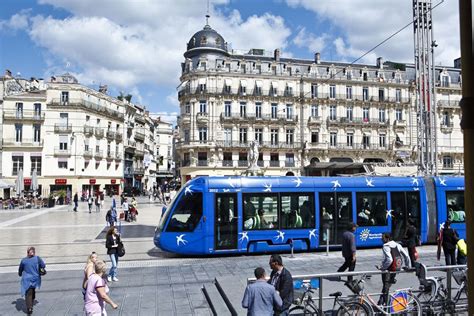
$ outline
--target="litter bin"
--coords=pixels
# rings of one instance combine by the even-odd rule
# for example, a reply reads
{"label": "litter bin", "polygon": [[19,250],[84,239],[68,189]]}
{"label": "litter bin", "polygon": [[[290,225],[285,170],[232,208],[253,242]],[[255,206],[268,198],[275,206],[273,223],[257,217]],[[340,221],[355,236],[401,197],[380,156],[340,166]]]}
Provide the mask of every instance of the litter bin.
{"label": "litter bin", "polygon": [[50,208],[55,206],[55,202],[54,198],[50,197],[48,200],[48,207]]}

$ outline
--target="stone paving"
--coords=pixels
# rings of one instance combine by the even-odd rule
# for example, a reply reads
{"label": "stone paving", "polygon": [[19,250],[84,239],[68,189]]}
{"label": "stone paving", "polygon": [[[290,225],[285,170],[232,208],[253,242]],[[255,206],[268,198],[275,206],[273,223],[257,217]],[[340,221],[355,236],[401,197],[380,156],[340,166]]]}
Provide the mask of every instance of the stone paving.
{"label": "stone paving", "polygon": [[[139,207],[140,214],[137,223],[127,223],[122,226],[127,253],[119,265],[119,282],[112,282],[110,295],[120,306],[118,310],[114,311],[107,307],[109,315],[211,315],[210,310],[200,289],[204,285],[212,290],[214,277],[219,280],[239,314],[246,315],[240,304],[247,278],[252,277],[254,268],[261,265],[269,272],[268,255],[259,255],[220,257],[186,258],[164,253],[154,247],[151,236],[142,236],[138,232],[151,233],[142,227],[156,225],[158,216],[161,212],[161,205],[142,203]],[[58,207],[31,217],[27,217],[43,210],[7,211],[0,220],[0,315],[24,315],[24,301],[19,294],[19,278],[17,274],[17,265],[25,253],[27,245],[36,245],[38,254],[46,260],[48,273],[43,279],[43,284],[37,295],[38,303],[34,309],[34,315],[83,315],[83,301],[80,289],[85,258],[93,250],[97,251],[101,257],[106,258],[103,239],[98,238],[104,228],[105,210],[98,214],[88,214],[86,204],[81,204],[79,213],[69,212],[67,207]],[[343,262],[339,252],[323,253],[297,253],[293,259],[287,254],[283,255],[286,267],[295,275],[334,272]],[[381,259],[381,249],[358,250],[358,260],[356,270],[371,270]],[[424,246],[419,249],[422,260],[429,265],[440,264],[435,259],[435,246]],[[400,276],[397,287],[418,287],[418,282],[413,275]],[[336,289],[348,295],[348,290],[339,282],[330,282],[325,285],[325,295]],[[382,285],[377,275],[368,284],[371,289],[376,290]]]}

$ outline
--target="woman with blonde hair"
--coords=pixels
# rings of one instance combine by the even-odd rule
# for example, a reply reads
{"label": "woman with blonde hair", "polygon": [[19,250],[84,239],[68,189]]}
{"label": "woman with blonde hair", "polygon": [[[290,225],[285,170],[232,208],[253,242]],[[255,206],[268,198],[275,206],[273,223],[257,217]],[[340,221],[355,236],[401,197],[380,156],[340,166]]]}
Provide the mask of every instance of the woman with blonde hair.
{"label": "woman with blonde hair", "polygon": [[93,252],[88,256],[86,264],[84,268],[84,273],[83,286],[82,291],[85,298],[85,296],[87,285],[87,281],[90,275],[94,273],[94,265],[98,258],[96,252]]}
{"label": "woman with blonde hair", "polygon": [[86,316],[105,316],[107,315],[105,307],[105,302],[112,306],[113,309],[117,309],[118,307],[108,295],[109,289],[106,280],[103,278],[107,270],[106,264],[101,260],[97,260],[94,265],[94,272],[89,277],[87,281],[86,291],[85,296],[85,303],[84,308]]}

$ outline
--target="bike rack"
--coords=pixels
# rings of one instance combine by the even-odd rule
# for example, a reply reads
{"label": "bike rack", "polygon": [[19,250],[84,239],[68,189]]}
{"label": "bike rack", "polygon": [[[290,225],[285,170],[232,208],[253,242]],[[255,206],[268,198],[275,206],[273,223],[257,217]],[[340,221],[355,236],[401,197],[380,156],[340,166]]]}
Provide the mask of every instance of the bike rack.
{"label": "bike rack", "polygon": [[[317,279],[319,282],[319,287],[317,288],[319,301],[318,302],[318,307],[320,315],[324,315],[323,310],[323,300],[328,299],[334,299],[328,296],[326,297],[323,296],[323,287],[325,279],[330,280],[338,280],[342,277],[353,276],[370,275],[372,276],[387,273],[386,271],[378,271],[364,271],[344,272],[328,273],[314,274],[294,275],[293,278],[294,281],[299,280],[305,282],[309,282],[313,279]],[[468,265],[453,265],[451,266],[435,266],[427,267],[427,271],[445,271],[447,274],[447,280],[448,298],[451,299],[452,289],[452,284],[451,279],[452,275],[452,271],[456,269],[466,269]],[[397,274],[415,273],[414,269],[406,270],[391,272]],[[247,284],[255,283],[256,278],[247,278]],[[350,296],[345,296],[342,298],[346,298]],[[371,293],[374,294],[381,294],[379,293]],[[267,275],[267,281],[269,278]]]}

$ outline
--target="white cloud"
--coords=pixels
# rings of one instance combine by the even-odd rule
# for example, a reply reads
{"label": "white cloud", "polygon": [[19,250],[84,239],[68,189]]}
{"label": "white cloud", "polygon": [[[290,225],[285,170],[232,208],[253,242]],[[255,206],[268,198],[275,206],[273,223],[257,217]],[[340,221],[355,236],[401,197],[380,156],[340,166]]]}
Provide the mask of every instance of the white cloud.
{"label": "white cloud", "polygon": [[[73,13],[71,17],[64,19],[39,16],[34,17],[29,33],[36,44],[47,49],[52,55],[63,61],[70,61],[81,73],[80,77],[89,78],[124,89],[144,83],[150,83],[173,88],[178,85],[186,44],[193,34],[204,27],[205,4],[199,1],[169,0],[158,1],[150,0],[133,1],[119,0],[106,0],[102,1],[88,0],[77,1],[55,0],[41,0],[40,4],[50,4]],[[242,19],[239,12],[234,10],[227,14],[215,10],[211,7],[211,26],[236,48],[262,48],[269,50],[279,47],[284,48],[287,44],[287,39],[291,32],[285,25],[283,18],[269,14],[255,15]],[[212,1],[211,5],[227,3],[227,0]]]}
{"label": "white cloud", "polygon": [[158,112],[150,113],[150,116],[154,118],[160,117],[162,121],[166,122],[171,123],[174,125],[176,124],[177,118],[177,116],[180,114],[177,112],[168,112],[160,111]]}
{"label": "white cloud", "polygon": [[293,40],[293,43],[298,47],[303,47],[307,48],[311,52],[315,53],[318,52],[322,52],[325,48],[327,39],[329,38],[329,35],[325,33],[318,37],[312,33],[307,32],[305,27],[300,29],[297,35]]}
{"label": "white cloud", "polygon": [[[296,0],[286,0],[287,5],[294,8],[301,7],[314,12],[319,21],[339,31],[332,40],[338,53],[345,53],[341,58],[353,59],[360,56],[360,52],[366,52],[412,20],[412,12],[411,1],[371,0],[331,1]],[[439,46],[435,51],[436,62],[451,66],[454,58],[459,57],[459,31],[458,2],[453,0],[445,0],[441,5],[433,10],[434,34]],[[388,42],[375,50],[375,52],[366,57],[361,61],[375,64],[375,56],[382,56],[386,59],[405,62],[413,62],[413,27],[411,25]],[[343,43],[336,38],[341,37],[345,39]]]}
{"label": "white cloud", "polygon": [[11,16],[10,19],[6,20],[1,20],[0,23],[0,30],[14,30],[12,31],[20,30],[24,30],[28,28],[29,24],[29,20],[31,9],[26,9],[28,10],[22,10],[18,13]]}
{"label": "white cloud", "polygon": [[177,93],[172,93],[166,97],[166,99],[167,103],[175,107],[179,107],[179,101],[177,95]]}

